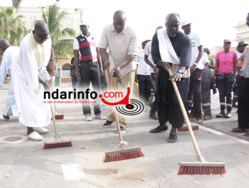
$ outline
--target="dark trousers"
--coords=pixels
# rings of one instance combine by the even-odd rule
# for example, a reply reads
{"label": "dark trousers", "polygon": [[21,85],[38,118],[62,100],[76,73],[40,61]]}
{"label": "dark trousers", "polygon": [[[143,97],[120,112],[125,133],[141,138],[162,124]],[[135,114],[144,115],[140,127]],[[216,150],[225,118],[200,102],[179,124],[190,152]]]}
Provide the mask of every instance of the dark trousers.
{"label": "dark trousers", "polygon": [[236,77],[236,80],[234,84],[233,93],[233,103],[238,102],[238,84],[240,77],[238,74]]}
{"label": "dark trousers", "polygon": [[156,93],[157,81],[157,74],[155,73],[151,73],[151,77],[153,89],[154,95]]}
{"label": "dark trousers", "polygon": [[220,110],[223,111],[227,108],[227,112],[230,112],[232,109],[232,92],[234,81],[234,76],[231,74],[226,75],[224,74],[220,74],[222,75],[218,75],[216,80],[216,84],[218,88],[219,92],[220,104]]}
{"label": "dark trousers", "polygon": [[[85,89],[89,88],[90,82],[92,83],[93,89],[95,91],[98,93],[100,92],[100,78],[99,65],[91,66],[87,63],[84,63],[80,64],[80,69],[81,79],[80,88],[85,90]],[[83,111],[84,115],[88,115],[92,113],[91,112],[90,105],[84,103],[82,109],[83,107]],[[98,100],[96,104],[94,104],[94,114],[96,115],[101,113],[100,108],[100,102],[99,104]]]}
{"label": "dark trousers", "polygon": [[196,119],[202,119],[201,112],[201,83],[202,73],[200,69],[196,69],[194,73],[191,75],[190,80],[190,85],[188,95],[188,109],[195,115]]}
{"label": "dark trousers", "polygon": [[[155,98],[156,98],[156,93],[157,79],[157,74],[155,73],[151,73],[151,77],[153,89],[154,95],[155,93]],[[157,109],[156,103],[157,105],[156,99],[155,99],[153,103],[151,107],[150,114],[152,114],[156,113]]]}
{"label": "dark trousers", "polygon": [[[184,118],[179,104],[171,104],[161,103],[157,102],[157,107],[158,117],[160,125],[161,125],[169,121],[170,125],[171,123],[174,128],[179,128],[183,126],[184,122]],[[184,104],[186,109],[188,104],[186,101]]]}
{"label": "dark trousers", "polygon": [[139,96],[140,100],[142,100],[145,105],[147,105],[149,97],[150,97],[152,87],[152,83],[150,75],[139,75],[138,73],[137,77],[139,85]]}
{"label": "dark trousers", "polygon": [[75,74],[71,73],[71,77],[72,87],[74,89],[76,89],[77,78],[75,73],[73,73]]}
{"label": "dark trousers", "polygon": [[204,113],[204,115],[211,115],[211,105],[210,90],[210,82],[205,82],[205,80],[202,84],[201,92],[202,96],[202,109]]}
{"label": "dark trousers", "polygon": [[249,129],[249,78],[241,77],[240,78],[238,84],[238,124],[239,128],[244,129]]}

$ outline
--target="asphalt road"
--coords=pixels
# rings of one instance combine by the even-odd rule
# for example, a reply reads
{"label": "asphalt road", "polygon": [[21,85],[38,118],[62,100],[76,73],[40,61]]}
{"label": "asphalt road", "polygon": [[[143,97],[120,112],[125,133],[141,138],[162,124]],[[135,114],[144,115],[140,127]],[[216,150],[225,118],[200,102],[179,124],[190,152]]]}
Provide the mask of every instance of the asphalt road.
{"label": "asphalt road", "polygon": [[[218,119],[214,118],[203,123],[199,130],[194,132],[202,154],[208,162],[225,162],[227,172],[224,176],[216,175],[197,175],[193,176],[189,175],[177,175],[179,168],[178,162],[194,162],[196,158],[195,152],[188,132],[182,132],[178,133],[178,142],[169,144],[167,141],[169,131],[162,133],[152,134],[148,131],[158,125],[158,121],[152,120],[148,118],[149,110],[136,117],[131,118],[126,134],[123,136],[125,141],[129,142],[129,147],[135,147],[140,146],[146,157],[109,163],[103,163],[105,152],[110,151],[117,150],[119,142],[114,122],[112,127],[106,128],[101,127],[105,120],[94,120],[90,122],[86,122],[82,113],[81,105],[73,104],[61,104],[57,106],[58,112],[63,113],[66,118],[56,121],[61,138],[65,139],[69,138],[72,139],[73,147],[56,148],[43,150],[43,141],[33,141],[26,138],[26,128],[18,124],[18,118],[11,118],[8,122],[0,121],[0,188],[7,188],[83,188],[92,187],[96,188],[113,187],[137,187],[146,188],[144,187],[175,188],[245,188],[249,186],[249,138],[244,136],[240,133],[231,133],[231,128],[237,127],[237,118],[236,109],[233,109],[233,117],[229,119]],[[3,86],[0,90],[0,113],[3,114],[7,92],[7,86]],[[219,111],[218,93],[212,97],[212,110],[214,117]],[[52,139],[54,135],[52,123],[48,127],[50,133],[44,135],[44,139]],[[104,115],[108,115],[108,108],[102,105],[101,108]],[[190,120],[194,123],[194,118]]]}

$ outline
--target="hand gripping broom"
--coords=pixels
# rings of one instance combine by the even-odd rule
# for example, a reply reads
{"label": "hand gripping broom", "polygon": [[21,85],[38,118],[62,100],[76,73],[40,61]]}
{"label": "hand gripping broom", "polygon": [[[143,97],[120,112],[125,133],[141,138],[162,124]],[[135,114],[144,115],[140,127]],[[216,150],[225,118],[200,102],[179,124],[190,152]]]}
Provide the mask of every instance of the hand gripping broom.
{"label": "hand gripping broom", "polygon": [[[128,147],[128,142],[124,141],[122,137],[122,133],[121,133],[119,121],[117,113],[115,108],[113,108],[114,112],[115,119],[117,126],[119,137],[120,142],[119,146],[119,150],[108,152],[105,153],[104,163],[105,162],[110,162],[124,160],[141,157],[145,156],[144,155],[144,153],[142,152],[140,147],[135,147],[126,149],[127,145]],[[109,71],[107,70],[109,78],[110,89],[112,90],[111,76]],[[121,81],[117,74],[118,73],[116,73],[118,80],[121,84]]]}
{"label": "hand gripping broom", "polygon": [[50,104],[51,111],[52,115],[53,122],[55,134],[55,140],[49,141],[44,141],[44,145],[43,149],[46,149],[60,147],[68,147],[72,146],[72,142],[71,140],[67,140],[61,139],[59,135],[58,134],[55,120],[54,111],[52,105]]}
{"label": "hand gripping broom", "polygon": [[172,73],[171,69],[168,69],[169,74],[177,97],[182,111],[183,115],[191,137],[194,148],[197,156],[198,162],[179,162],[180,168],[178,174],[179,175],[206,175],[215,174],[213,175],[225,174],[226,172],[224,163],[214,162],[206,162],[201,154],[195,137],[189,120],[188,116],[181,97],[177,86],[175,81],[174,81],[172,77]]}

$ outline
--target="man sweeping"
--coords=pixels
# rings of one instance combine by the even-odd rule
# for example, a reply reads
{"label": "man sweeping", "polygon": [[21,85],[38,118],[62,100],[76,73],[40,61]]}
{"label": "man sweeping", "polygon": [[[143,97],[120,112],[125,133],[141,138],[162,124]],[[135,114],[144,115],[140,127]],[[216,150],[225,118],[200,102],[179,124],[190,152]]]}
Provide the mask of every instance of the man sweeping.
{"label": "man sweeping", "polygon": [[172,126],[168,140],[168,142],[172,143],[177,141],[176,129],[182,127],[184,123],[184,118],[177,98],[171,81],[169,79],[170,77],[167,69],[171,69],[173,73],[173,78],[177,83],[178,88],[186,109],[187,105],[190,72],[189,68],[191,59],[191,52],[192,48],[190,39],[185,35],[179,31],[180,21],[180,17],[177,13],[172,13],[167,15],[165,24],[166,28],[161,29],[157,31],[153,38],[152,43],[152,56],[153,60],[159,68],[158,76],[157,89],[156,95],[157,99],[158,118],[159,118],[160,127],[167,127],[166,122],[169,121],[172,125]]}
{"label": "man sweeping", "polygon": [[[41,140],[44,138],[38,133],[46,133],[49,131],[43,127],[47,126],[51,120],[51,112],[49,104],[43,104],[43,93],[44,89],[49,90],[46,80],[50,79],[47,69],[51,68],[49,63],[51,56],[51,40],[49,36],[49,32],[48,25],[44,22],[39,22],[35,24],[35,29],[25,36],[22,40],[20,46],[20,52],[19,56],[17,60],[13,62],[12,71],[13,83],[15,95],[16,103],[18,108],[19,116],[19,123],[27,127],[27,134],[30,139],[35,140]],[[46,70],[47,64],[48,66]]]}
{"label": "man sweeping", "polygon": [[[105,65],[107,80],[109,80],[108,71],[112,74],[112,71],[116,71],[119,75],[121,79],[123,86],[118,82],[116,78],[112,77],[111,82],[112,88],[117,91],[123,91],[125,87],[130,87],[130,90],[133,91],[133,87],[135,78],[135,71],[136,65],[134,60],[136,53],[137,44],[136,35],[134,31],[130,27],[126,26],[126,15],[124,11],[119,10],[114,13],[113,20],[113,24],[106,26],[103,31],[99,44],[100,53],[101,57],[105,63]],[[126,132],[126,128],[129,121],[129,117],[119,114],[118,115],[121,130],[122,134]],[[107,118],[107,120],[103,126],[104,127],[109,127],[115,120],[115,116],[113,111],[111,111]],[[108,89],[110,89],[110,84],[111,83],[107,82]],[[107,49],[109,49],[109,58],[107,55]],[[131,93],[130,97],[132,97],[132,91]]]}
{"label": "man sweeping", "polygon": [[[11,69],[12,63],[19,53],[19,47],[15,46],[11,46],[8,40],[4,39],[3,39],[1,40],[0,41],[0,48],[3,53],[2,60],[0,68],[0,87],[2,87],[4,83],[4,81],[7,75],[10,76],[11,76]],[[0,115],[0,119],[2,119],[7,121],[11,118],[8,116],[18,116],[17,106],[16,105],[13,87],[13,81],[11,80],[9,85],[8,94],[6,102],[6,106],[4,114],[1,117]]]}

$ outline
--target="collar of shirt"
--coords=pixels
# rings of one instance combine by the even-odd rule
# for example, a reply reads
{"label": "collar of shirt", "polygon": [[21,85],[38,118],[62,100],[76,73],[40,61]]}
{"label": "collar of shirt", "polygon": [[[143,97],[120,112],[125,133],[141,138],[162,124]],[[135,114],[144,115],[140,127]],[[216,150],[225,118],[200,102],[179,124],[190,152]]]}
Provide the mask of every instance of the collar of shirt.
{"label": "collar of shirt", "polygon": [[81,32],[81,36],[86,38],[87,40],[91,39],[92,41],[92,37],[90,33],[89,34],[88,38],[85,34],[84,36]]}
{"label": "collar of shirt", "polygon": [[[126,34],[126,24],[122,32],[120,33]],[[112,24],[111,30],[112,32],[116,32],[116,31],[113,25]]]}

